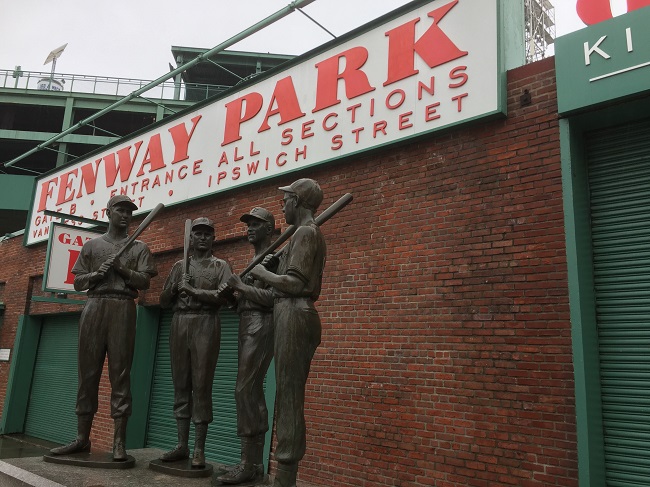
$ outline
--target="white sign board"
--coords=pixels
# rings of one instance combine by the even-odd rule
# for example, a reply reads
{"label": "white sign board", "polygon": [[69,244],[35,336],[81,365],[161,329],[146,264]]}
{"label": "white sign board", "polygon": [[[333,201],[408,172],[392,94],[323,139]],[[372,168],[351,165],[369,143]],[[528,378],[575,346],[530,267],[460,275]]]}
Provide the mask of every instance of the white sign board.
{"label": "white sign board", "polygon": [[102,234],[101,230],[91,230],[53,222],[49,232],[50,236],[43,280],[43,290],[50,292],[74,293],[74,276],[71,271],[85,242]]}
{"label": "white sign board", "polygon": [[407,13],[388,15],[370,29],[362,28],[290,62],[286,69],[271,74],[225,96],[186,111],[134,136],[129,136],[77,162],[38,178],[25,241],[28,246],[46,239],[51,218],[43,215],[44,209],[94,219],[105,219],[105,204],[113,194],[126,194],[140,207],[136,214],[151,210],[159,201],[169,205],[214,194],[344,157],[503,111],[502,76],[498,53],[498,0],[440,0],[418,3]]}

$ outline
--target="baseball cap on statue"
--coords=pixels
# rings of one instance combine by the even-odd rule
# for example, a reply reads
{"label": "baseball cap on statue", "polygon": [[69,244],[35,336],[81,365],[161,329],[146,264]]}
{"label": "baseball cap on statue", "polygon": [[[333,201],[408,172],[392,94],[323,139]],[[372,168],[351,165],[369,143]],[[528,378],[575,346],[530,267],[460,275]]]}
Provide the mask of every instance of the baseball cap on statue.
{"label": "baseball cap on statue", "polygon": [[110,198],[107,204],[107,208],[109,209],[118,204],[124,204],[130,208],[133,211],[137,210],[138,206],[134,203],[132,201],[127,195],[123,195],[119,194],[121,195],[116,195]]}
{"label": "baseball cap on statue", "polygon": [[286,192],[293,193],[297,195],[302,205],[315,211],[319,206],[323,199],[323,193],[318,183],[310,178],[303,178],[297,180],[288,186],[280,187],[279,190]]}
{"label": "baseball cap on statue", "polygon": [[259,207],[252,208],[250,212],[246,213],[240,217],[240,221],[247,223],[252,219],[256,219],[264,221],[270,223],[273,228],[275,228],[275,222],[273,214],[269,211],[263,208]]}
{"label": "baseball cap on statue", "polygon": [[192,221],[191,229],[192,228],[193,229],[197,227],[207,227],[211,229],[214,233],[214,224],[211,220],[206,217],[200,217]]}

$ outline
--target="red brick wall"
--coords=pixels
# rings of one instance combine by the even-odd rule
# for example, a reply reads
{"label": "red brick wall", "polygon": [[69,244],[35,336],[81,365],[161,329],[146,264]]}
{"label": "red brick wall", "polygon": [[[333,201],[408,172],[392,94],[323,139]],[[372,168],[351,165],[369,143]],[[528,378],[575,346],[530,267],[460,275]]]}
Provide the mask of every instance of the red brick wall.
{"label": "red brick wall", "polygon": [[[326,196],[323,208],[346,192],[354,193],[354,202],[324,227],[329,251],[322,297],[318,304],[323,324],[323,341],[314,358],[307,393],[308,448],[298,478],[320,485],[365,487],[378,486],[577,486],[574,392],[562,206],[559,146],[553,58],[512,71],[508,76],[508,117],[476,124],[310,171],[307,175],[320,181]],[[252,206],[264,205],[280,217],[280,193],[275,189],[299,176],[294,174],[197,203],[171,209],[142,236],[156,252],[161,275],[142,299],[154,304],[167,272],[180,255],[183,219],[204,215],[214,219],[218,227],[215,254],[226,258],[240,271],[250,258],[250,247],[239,239],[245,230],[237,217]],[[6,280],[7,320],[0,339],[0,347],[12,347],[16,318],[24,307],[27,280],[13,262],[0,268],[0,282]],[[26,250],[15,240],[0,245],[0,251],[29,261],[28,276],[41,273],[43,248]],[[0,395],[6,383],[7,365],[0,365]],[[520,106],[523,90],[529,90],[532,104]]]}

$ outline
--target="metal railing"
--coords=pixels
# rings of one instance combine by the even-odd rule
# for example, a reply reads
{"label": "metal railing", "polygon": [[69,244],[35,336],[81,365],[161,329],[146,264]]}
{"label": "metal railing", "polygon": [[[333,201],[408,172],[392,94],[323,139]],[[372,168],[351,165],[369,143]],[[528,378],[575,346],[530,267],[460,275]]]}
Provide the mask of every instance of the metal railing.
{"label": "metal railing", "polygon": [[[15,70],[0,70],[0,87],[21,90],[28,90],[72,92],[102,95],[124,96],[151,83],[149,80],[57,73],[51,79],[51,73]],[[196,101],[226,90],[229,86],[178,82],[171,81],[164,82],[143,93],[144,97],[159,99]]]}

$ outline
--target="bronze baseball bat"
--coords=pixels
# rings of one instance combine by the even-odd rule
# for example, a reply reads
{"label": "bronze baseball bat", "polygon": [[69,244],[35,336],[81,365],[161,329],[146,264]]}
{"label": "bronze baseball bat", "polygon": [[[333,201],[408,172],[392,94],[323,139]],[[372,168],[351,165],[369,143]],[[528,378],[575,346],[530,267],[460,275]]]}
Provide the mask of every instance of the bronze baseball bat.
{"label": "bronze baseball bat", "polygon": [[[253,259],[253,260],[238,276],[243,277],[249,272],[258,264],[262,262],[267,255],[273,252],[293,235],[296,231],[298,227],[291,225],[279,236],[277,240],[270,245],[266,250]],[[315,222],[319,227],[331,218],[351,202],[353,198],[352,194],[346,193],[317,217],[315,218]],[[284,248],[275,253],[274,257],[278,257],[282,252]]]}
{"label": "bronze baseball bat", "polygon": [[116,259],[134,242],[141,233],[145,230],[160,211],[164,208],[164,204],[160,203],[154,207],[154,208],[141,223],[131,236],[130,236],[125,244],[122,248],[117,251],[116,255]]}
{"label": "bronze baseball bat", "polygon": [[185,222],[184,233],[184,243],[183,266],[183,273],[188,275],[189,271],[189,258],[190,246],[191,230],[191,226],[192,220],[187,218]]}

